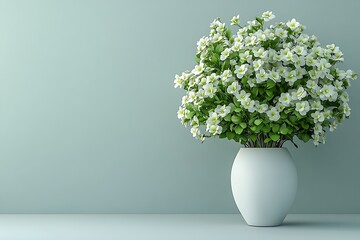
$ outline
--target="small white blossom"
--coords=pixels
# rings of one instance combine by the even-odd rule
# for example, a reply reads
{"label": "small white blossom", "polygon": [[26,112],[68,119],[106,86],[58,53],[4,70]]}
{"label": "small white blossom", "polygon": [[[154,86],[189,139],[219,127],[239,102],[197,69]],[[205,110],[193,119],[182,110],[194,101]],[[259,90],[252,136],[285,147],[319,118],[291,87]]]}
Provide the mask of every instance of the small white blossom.
{"label": "small white blossom", "polygon": [[266,20],[266,22],[271,20],[275,18],[275,16],[271,11],[267,11],[262,14],[262,18],[263,18],[265,22]]}
{"label": "small white blossom", "polygon": [[289,93],[281,93],[279,100],[280,103],[284,104],[284,106],[289,106],[291,101],[291,97]]}
{"label": "small white blossom", "polygon": [[268,116],[270,121],[278,121],[280,119],[280,115],[278,111],[275,107],[272,107],[271,109],[266,112],[267,116]]}
{"label": "small white blossom", "polygon": [[229,106],[224,106],[226,105],[221,106],[219,104],[215,110],[216,113],[221,117],[225,117],[226,115],[230,113],[230,111],[231,107]]}
{"label": "small white blossom", "polygon": [[315,123],[321,122],[320,123],[324,121],[325,119],[323,113],[319,111],[317,111],[313,113],[312,112],[311,116],[314,120]]}
{"label": "small white blossom", "polygon": [[204,84],[203,88],[205,92],[205,96],[208,97],[212,98],[214,95],[216,91],[216,90],[213,85],[212,83],[209,83],[205,85]]}
{"label": "small white blossom", "polygon": [[196,75],[198,75],[204,71],[204,64],[202,63],[198,64],[200,65],[196,65],[192,72]]}
{"label": "small white blossom", "polygon": [[298,24],[300,23],[295,20],[297,19],[293,19],[285,24],[292,30],[294,30],[299,27],[300,24]]}
{"label": "small white blossom", "polygon": [[255,106],[256,111],[260,113],[263,113],[267,111],[268,109],[268,105],[266,104],[259,104]]}
{"label": "small white blossom", "polygon": [[299,112],[300,115],[305,116],[310,109],[310,105],[309,105],[308,101],[303,101],[296,103],[296,107],[295,109],[298,113]]}
{"label": "small white blossom", "polygon": [[307,92],[306,91],[303,87],[299,87],[297,91],[296,92],[296,96],[297,100],[300,100],[307,96]]}
{"label": "small white blossom", "polygon": [[241,86],[235,81],[230,85],[229,85],[227,89],[227,93],[235,95],[237,93],[238,93],[241,88]]}
{"label": "small white blossom", "polygon": [[248,64],[244,64],[240,66],[235,66],[235,73],[237,77],[237,78],[241,79],[245,74],[248,69]]}
{"label": "small white blossom", "polygon": [[261,60],[255,60],[257,61],[253,61],[253,66],[255,71],[257,71],[262,67],[263,63],[263,61]]}
{"label": "small white blossom", "polygon": [[231,49],[227,48],[223,51],[222,52],[220,58],[221,61],[223,61],[227,58],[228,58],[231,52]]}
{"label": "small white blossom", "polygon": [[256,82],[259,83],[265,82],[268,78],[268,74],[266,73],[264,69],[259,69],[261,70],[257,73],[256,74]]}
{"label": "small white blossom", "polygon": [[239,15],[235,16],[231,19],[231,25],[237,25],[239,22]]}

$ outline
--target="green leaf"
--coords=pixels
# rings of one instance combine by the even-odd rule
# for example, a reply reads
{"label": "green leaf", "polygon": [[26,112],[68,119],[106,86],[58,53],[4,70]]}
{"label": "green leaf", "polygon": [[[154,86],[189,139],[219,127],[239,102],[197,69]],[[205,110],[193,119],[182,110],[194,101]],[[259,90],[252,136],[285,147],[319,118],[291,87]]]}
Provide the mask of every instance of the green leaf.
{"label": "green leaf", "polygon": [[231,117],[231,121],[236,124],[240,123],[241,118],[240,117],[236,115],[232,115]]}
{"label": "green leaf", "polygon": [[264,21],[265,20],[259,17],[256,17],[256,19],[262,26],[264,22]]}
{"label": "green leaf", "polygon": [[226,137],[226,132],[225,134],[224,132],[220,134],[219,137],[220,139],[221,137],[221,139]]}
{"label": "green leaf", "polygon": [[288,129],[285,124],[282,124],[281,128],[280,129],[280,133],[284,135],[286,135],[288,133]]}
{"label": "green leaf", "polygon": [[271,138],[266,138],[264,141],[264,143],[267,143],[271,141]]}
{"label": "green leaf", "polygon": [[195,58],[195,62],[199,64],[200,62],[200,57],[196,56]]}
{"label": "green leaf", "polygon": [[234,129],[237,135],[238,133],[239,135],[243,132],[243,128],[241,126],[238,126]]}
{"label": "green leaf", "polygon": [[270,132],[271,128],[270,125],[265,125],[262,129],[262,131],[266,133]]}
{"label": "green leaf", "polygon": [[231,37],[232,33],[231,29],[227,29],[225,33],[225,35],[229,40]]}
{"label": "green leaf", "polygon": [[261,119],[257,119],[254,121],[255,125],[259,125],[264,121]]}
{"label": "green leaf", "polygon": [[257,139],[257,136],[255,135],[250,135],[249,137],[254,143]]}
{"label": "green leaf", "polygon": [[267,88],[270,89],[274,87],[275,87],[276,83],[274,81],[270,80],[268,80],[267,83]]}
{"label": "green leaf", "polygon": [[250,128],[254,133],[256,131],[257,127],[258,126],[251,126]]}
{"label": "green leaf", "polygon": [[270,134],[270,136],[271,140],[276,141],[278,141],[280,139],[280,135],[276,134]]}
{"label": "green leaf", "polygon": [[266,90],[266,94],[270,97],[273,97],[273,91],[271,90]]}
{"label": "green leaf", "polygon": [[226,60],[222,65],[222,71],[227,70],[229,68],[230,64],[228,60]]}
{"label": "green leaf", "polygon": [[225,116],[224,119],[225,121],[229,122],[231,119],[231,115],[229,114]]}
{"label": "green leaf", "polygon": [[219,62],[220,58],[218,54],[214,53],[212,56],[211,61],[212,63],[216,63]]}
{"label": "green leaf", "polygon": [[274,133],[278,133],[279,129],[280,129],[280,125],[278,124],[272,124],[272,130]]}
{"label": "green leaf", "polygon": [[244,129],[248,126],[247,125],[245,122],[241,122],[239,125]]}
{"label": "green leaf", "polygon": [[235,96],[234,98],[233,96],[233,102],[236,107],[240,107],[240,103]]}
{"label": "green leaf", "polygon": [[222,44],[219,44],[215,49],[215,50],[217,53],[221,53],[223,51],[223,47]]}
{"label": "green leaf", "polygon": [[299,137],[299,139],[305,142],[307,142],[311,139],[310,135],[306,134],[301,134],[297,137]]}
{"label": "green leaf", "polygon": [[235,110],[234,111],[238,113],[242,111],[242,109],[240,108],[235,108]]}
{"label": "green leaf", "polygon": [[251,92],[254,97],[256,97],[258,95],[259,89],[255,87],[251,89]]}
{"label": "green leaf", "polygon": [[293,123],[297,122],[298,118],[295,116],[290,116],[290,118],[289,118],[292,123]]}
{"label": "green leaf", "polygon": [[235,133],[231,132],[227,131],[229,132],[226,132],[226,137],[230,140],[234,138],[235,137]]}
{"label": "green leaf", "polygon": [[238,52],[232,52],[229,56],[230,59],[237,58],[235,57],[239,56]]}

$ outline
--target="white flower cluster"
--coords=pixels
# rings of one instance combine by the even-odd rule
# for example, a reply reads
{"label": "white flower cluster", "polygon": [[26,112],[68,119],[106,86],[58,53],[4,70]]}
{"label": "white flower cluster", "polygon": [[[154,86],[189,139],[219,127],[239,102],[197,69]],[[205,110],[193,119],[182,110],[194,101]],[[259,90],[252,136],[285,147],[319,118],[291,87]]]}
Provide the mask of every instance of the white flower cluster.
{"label": "white flower cluster", "polygon": [[230,24],[241,27],[234,36],[219,19],[215,19],[210,26],[210,35],[200,39],[197,44],[197,50],[198,64],[191,70],[175,76],[175,87],[184,88],[187,92],[178,111],[178,117],[184,125],[192,125],[191,132],[194,137],[204,140],[205,135],[200,132],[200,126],[205,125],[205,131],[211,135],[220,135],[224,130],[224,120],[227,115],[232,115],[241,112],[250,118],[255,114],[263,119],[268,119],[270,123],[284,123],[288,115],[292,114],[311,126],[309,130],[315,145],[321,142],[325,142],[325,131],[327,126],[332,132],[342,120],[350,115],[349,97],[345,89],[350,86],[349,79],[355,79],[356,75],[350,70],[345,71],[336,68],[335,64],[344,60],[343,54],[337,46],[331,44],[321,47],[315,36],[310,36],[303,33],[305,27],[294,19],[285,23],[280,23],[265,28],[262,24],[276,17],[269,11],[262,14],[262,16],[242,27],[239,22],[239,16],[234,17]]}

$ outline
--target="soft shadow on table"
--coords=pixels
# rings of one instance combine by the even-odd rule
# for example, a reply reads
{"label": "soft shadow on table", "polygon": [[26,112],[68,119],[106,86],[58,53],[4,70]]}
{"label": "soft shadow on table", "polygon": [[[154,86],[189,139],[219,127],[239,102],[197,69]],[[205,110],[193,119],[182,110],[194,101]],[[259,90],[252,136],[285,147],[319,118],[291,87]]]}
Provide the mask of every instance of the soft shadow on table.
{"label": "soft shadow on table", "polygon": [[323,220],[322,221],[318,220],[285,220],[281,226],[279,227],[286,228],[299,228],[310,229],[314,228],[314,229],[341,230],[339,229],[348,230],[356,230],[360,231],[360,223],[358,222],[345,221]]}

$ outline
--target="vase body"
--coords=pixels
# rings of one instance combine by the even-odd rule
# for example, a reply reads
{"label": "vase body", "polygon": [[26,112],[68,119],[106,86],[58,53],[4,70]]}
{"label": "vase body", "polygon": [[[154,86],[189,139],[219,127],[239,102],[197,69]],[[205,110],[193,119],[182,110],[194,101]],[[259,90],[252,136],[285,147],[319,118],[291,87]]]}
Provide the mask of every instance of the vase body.
{"label": "vase body", "polygon": [[297,191],[297,170],[289,151],[285,148],[241,148],[238,153],[234,161],[231,172],[231,185],[234,199],[239,210],[248,225],[253,226],[277,226],[281,224],[286,216],[292,205]]}

